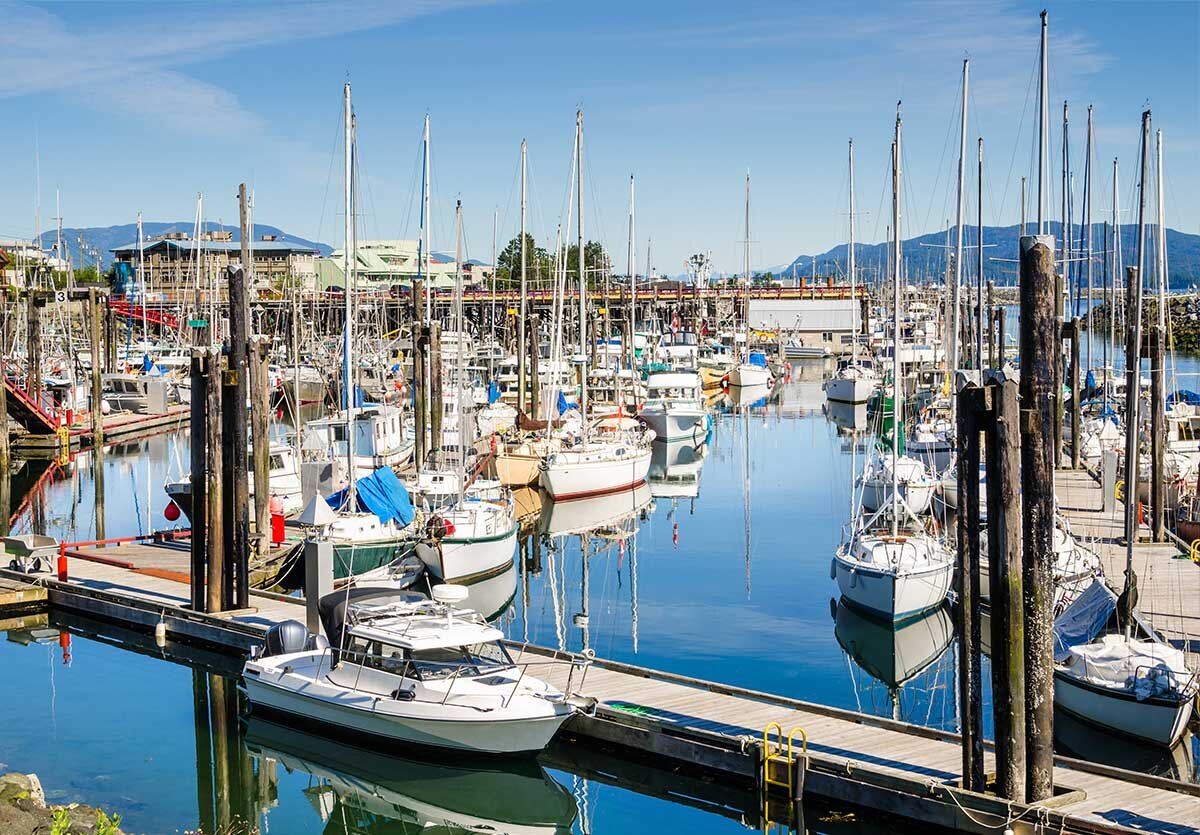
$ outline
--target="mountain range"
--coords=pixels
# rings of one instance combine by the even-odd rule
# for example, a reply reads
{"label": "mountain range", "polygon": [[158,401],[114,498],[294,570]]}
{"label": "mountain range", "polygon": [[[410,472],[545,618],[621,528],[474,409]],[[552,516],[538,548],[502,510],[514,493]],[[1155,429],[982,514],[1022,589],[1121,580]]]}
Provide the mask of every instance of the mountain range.
{"label": "mountain range", "polygon": [[[112,262],[111,248],[137,242],[137,223],[121,225],[104,227],[64,228],[62,234],[66,248],[76,266],[94,264],[97,252],[104,271]],[[332,249],[329,245],[311,241],[289,234],[278,228],[263,224],[253,224],[253,235],[256,240],[265,235],[274,235],[278,240],[311,247],[320,251],[322,255],[329,255]],[[174,232],[193,233],[195,226],[194,221],[182,221],[172,223],[143,221],[143,239],[148,242],[152,238]],[[232,231],[234,241],[240,241],[240,231],[238,227],[218,224],[205,224],[205,231]],[[48,250],[57,240],[57,230],[48,230],[38,237],[43,248]],[[81,253],[80,239],[87,254]]]}
{"label": "mountain range", "polygon": [[[954,231],[942,231],[905,239],[902,244],[903,260],[910,282],[943,277],[947,267],[947,243],[954,247]],[[984,277],[1001,285],[1017,283],[1019,225],[1004,227],[983,227]],[[1200,282],[1200,236],[1168,228],[1166,235],[1170,283],[1174,287],[1189,287]],[[846,276],[848,245],[844,243],[817,255],[800,255],[789,264],[771,270],[777,278],[789,279],[795,273],[800,276],[812,275],[814,257],[817,276]],[[886,272],[887,244],[856,244],[855,251],[859,274],[871,282]],[[973,279],[977,276],[977,227],[966,227],[964,245],[964,275]],[[1136,224],[1121,226],[1121,246],[1124,266],[1136,263]],[[1104,226],[1096,223],[1093,228],[1093,248],[1096,253],[1103,252]],[[1061,257],[1061,223],[1051,223],[1049,232],[1057,237],[1056,256]],[[1094,283],[1102,281],[1103,254],[1097,254],[1093,274]],[[1146,251],[1147,273],[1152,269],[1153,246]],[[1084,263],[1075,263],[1082,276],[1086,276]]]}

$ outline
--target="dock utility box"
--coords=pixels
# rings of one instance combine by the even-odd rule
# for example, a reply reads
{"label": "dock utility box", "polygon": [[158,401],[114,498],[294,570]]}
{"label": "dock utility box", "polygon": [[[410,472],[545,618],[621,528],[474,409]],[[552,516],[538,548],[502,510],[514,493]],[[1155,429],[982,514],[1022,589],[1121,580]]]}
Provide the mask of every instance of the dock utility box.
{"label": "dock utility box", "polygon": [[59,550],[59,541],[51,536],[36,534],[25,534],[3,538],[4,553],[8,559],[7,568],[24,573],[35,573],[52,570]]}

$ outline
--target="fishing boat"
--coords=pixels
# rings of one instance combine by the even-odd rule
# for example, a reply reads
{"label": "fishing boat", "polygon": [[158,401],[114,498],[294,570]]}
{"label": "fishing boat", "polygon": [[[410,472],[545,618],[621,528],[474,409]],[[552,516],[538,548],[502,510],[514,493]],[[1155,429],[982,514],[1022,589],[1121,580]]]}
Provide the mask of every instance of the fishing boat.
{"label": "fishing boat", "polygon": [[879,386],[880,379],[874,365],[867,360],[854,357],[840,362],[837,368],[824,386],[827,398],[830,402],[852,404],[866,403]]}
{"label": "fishing boat", "polygon": [[[288,516],[298,513],[303,506],[303,492],[300,469],[294,448],[285,444],[271,443],[269,449],[269,477],[268,488],[270,496],[279,498],[281,514]],[[192,482],[190,478],[166,483],[164,490],[185,518],[191,520],[192,502]],[[250,496],[255,494],[254,474],[252,466],[248,471]]]}
{"label": "fishing boat", "polygon": [[274,626],[267,636],[263,653],[245,662],[243,677],[252,710],[265,709],[391,744],[402,744],[490,754],[536,753],[544,749],[564,722],[581,710],[592,709],[593,702],[563,693],[535,676],[537,670],[561,663],[580,670],[571,680],[581,679],[587,659],[515,664],[503,642],[503,633],[488,624],[478,613],[457,606],[467,595],[463,586],[434,585],[432,600],[410,593],[361,588],[325,595],[318,604],[327,642],[314,636],[295,620]]}
{"label": "fishing boat", "polygon": [[1082,719],[1112,732],[1168,747],[1175,745],[1186,729],[1200,685],[1187,665],[1184,653],[1165,642],[1135,611],[1126,623],[1120,623],[1118,596],[1098,579],[1056,618],[1054,624],[1055,646],[1055,706]]}
{"label": "fishing boat", "polygon": [[707,436],[710,426],[710,418],[703,404],[701,379],[695,370],[678,370],[651,372],[646,379],[647,397],[638,418],[655,433],[656,441],[684,441],[700,442]]}

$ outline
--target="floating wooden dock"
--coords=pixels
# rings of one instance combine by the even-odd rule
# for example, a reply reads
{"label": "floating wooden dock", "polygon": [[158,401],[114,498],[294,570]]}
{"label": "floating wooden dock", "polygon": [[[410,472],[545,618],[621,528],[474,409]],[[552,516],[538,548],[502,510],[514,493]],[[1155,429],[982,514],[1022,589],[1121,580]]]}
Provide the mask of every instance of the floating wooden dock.
{"label": "floating wooden dock", "polygon": [[[983,834],[1010,826],[1016,833],[1044,831],[1087,833],[1200,833],[1200,786],[1061,757],[1056,759],[1057,796],[1043,805],[1025,806],[957,788],[962,755],[957,735],[902,722],[611,661],[597,660],[588,671],[581,690],[600,701],[595,717],[577,716],[564,730],[564,738],[676,768],[694,768],[746,787],[761,783],[763,728],[777,722],[786,732],[801,727],[807,736],[807,750],[790,765],[768,764],[776,778],[790,766],[800,792],[944,827]],[[281,620],[306,618],[302,599],[252,591],[249,609],[212,615],[187,610],[190,588],[178,573],[149,561],[162,558],[126,547],[117,561],[78,548],[68,559],[67,580],[37,579],[54,610],[74,612],[146,632],[161,622],[171,640],[189,642],[232,655],[242,655],[261,642],[266,629]],[[763,822],[788,821],[792,804],[778,795],[765,806]],[[513,643],[512,650],[519,660],[542,660],[554,650]],[[31,578],[0,570],[7,582],[29,585]]]}
{"label": "floating wooden dock", "polygon": [[43,586],[33,585],[26,581],[0,577],[0,616],[6,617],[19,614],[37,611],[44,608],[48,599],[47,591]]}
{"label": "floating wooden dock", "polygon": [[[1138,579],[1138,608],[1164,637],[1180,648],[1193,653],[1200,650],[1200,568],[1175,541],[1160,543],[1138,541],[1134,546],[1133,567]],[[1123,502],[1116,501],[1114,510],[1104,512],[1101,486],[1090,472],[1085,470],[1058,470],[1054,477],[1059,510],[1067,518],[1072,533],[1100,556],[1108,584],[1118,591],[1123,587],[1126,562]]]}
{"label": "floating wooden dock", "polygon": [[[190,407],[186,405],[177,405],[160,414],[121,413],[105,416],[103,420],[104,444],[133,440],[152,435],[187,428],[190,420]],[[28,432],[12,435],[12,447],[14,452],[29,456],[50,457],[73,453],[92,447],[94,436],[91,429],[90,415],[81,415],[73,424],[60,428],[56,433]]]}

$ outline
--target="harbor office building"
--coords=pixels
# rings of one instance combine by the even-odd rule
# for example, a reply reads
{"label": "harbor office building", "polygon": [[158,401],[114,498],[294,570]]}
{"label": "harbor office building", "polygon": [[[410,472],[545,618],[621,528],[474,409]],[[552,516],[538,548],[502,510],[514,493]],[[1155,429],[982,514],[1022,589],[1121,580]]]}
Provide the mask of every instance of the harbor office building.
{"label": "harbor office building", "polygon": [[[456,262],[452,256],[434,251],[429,254],[428,275],[423,264],[423,253],[417,240],[361,240],[356,243],[355,274],[356,288],[360,291],[392,291],[411,288],[413,281],[420,276],[427,289],[449,289],[455,285]],[[344,269],[344,249],[334,249],[331,256],[317,260],[317,290],[343,290],[347,283]],[[465,262],[464,281],[472,282],[472,270],[479,271],[477,263]]]}
{"label": "harbor office building", "polygon": [[[241,243],[233,240],[231,232],[212,232],[195,241],[186,233],[172,233],[144,242],[140,249],[136,242],[111,249],[116,272],[115,293],[139,297],[144,285],[147,301],[168,302],[190,297],[198,288],[203,293],[214,287],[220,293],[224,288],[223,271],[227,266],[241,264]],[[255,288],[261,291],[288,288],[313,289],[316,277],[316,262],[319,251],[315,248],[293,242],[278,240],[274,235],[265,235],[251,244]]]}
{"label": "harbor office building", "polygon": [[767,331],[780,330],[785,338],[794,339],[804,346],[812,348],[824,347],[836,354],[849,352],[856,333],[861,327],[861,305],[858,298],[848,297],[824,299],[819,298],[799,299],[771,298],[751,299],[749,303],[749,325],[751,329]]}

